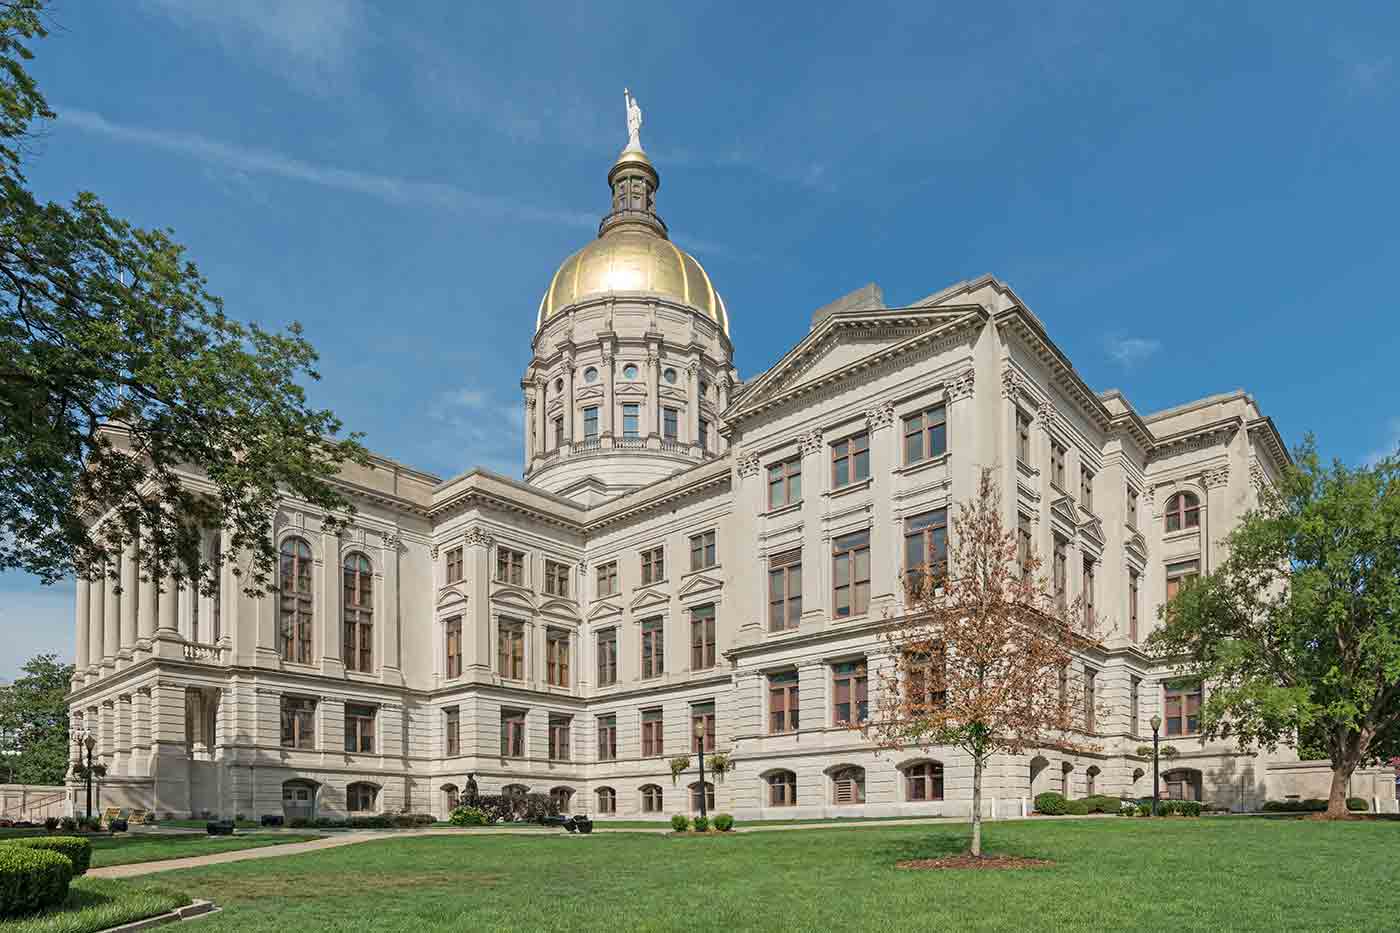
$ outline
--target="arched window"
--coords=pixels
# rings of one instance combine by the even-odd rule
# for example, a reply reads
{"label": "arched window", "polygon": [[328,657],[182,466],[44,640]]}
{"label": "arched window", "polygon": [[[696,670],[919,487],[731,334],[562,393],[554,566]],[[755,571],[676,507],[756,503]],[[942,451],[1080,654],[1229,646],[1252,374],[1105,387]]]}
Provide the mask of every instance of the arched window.
{"label": "arched window", "polygon": [[1100,769],[1096,766],[1090,766],[1086,772],[1086,796],[1095,796],[1096,792],[1096,780],[1100,773]]}
{"label": "arched window", "polygon": [[642,810],[646,813],[658,813],[663,811],[663,793],[660,785],[650,784],[642,786],[640,790],[642,797]]}
{"label": "arched window", "polygon": [[944,769],[942,763],[935,761],[924,761],[907,766],[904,771],[907,801],[941,801],[944,797]]}
{"label": "arched window", "polygon": [[[697,781],[689,785],[690,806],[692,811],[700,811],[700,802],[701,784]],[[708,813],[713,813],[715,805],[715,793],[713,783],[706,781],[703,786],[706,808]]]}
{"label": "arched window", "polygon": [[796,804],[797,781],[795,773],[787,770],[780,770],[768,774],[766,778],[768,786],[768,805],[773,806],[791,806]]}
{"label": "arched window", "polygon": [[309,664],[313,662],[312,653],[312,554],[309,546],[302,538],[291,537],[281,544],[279,581],[280,601],[280,649],[283,660],[298,663]]}
{"label": "arched window", "polygon": [[565,814],[570,812],[571,801],[574,791],[571,787],[561,787],[552,788],[549,793],[552,802],[560,814]]}
{"label": "arched window", "polygon": [[344,661],[346,669],[367,673],[372,671],[373,601],[373,575],[371,562],[364,554],[352,553],[345,558],[343,566],[344,596]]}
{"label": "arched window", "polygon": [[865,793],[865,769],[853,766],[836,770],[832,774],[832,797],[834,805],[852,805],[864,803]]}
{"label": "arched window", "polygon": [[376,812],[376,805],[379,788],[372,784],[363,782],[348,784],[347,791],[347,810],[352,813]]}
{"label": "arched window", "polygon": [[445,809],[449,812],[457,808],[460,804],[460,796],[458,787],[454,784],[449,783],[442,786],[440,789],[443,794]]}
{"label": "arched window", "polygon": [[614,789],[610,787],[601,787],[596,790],[597,808],[598,814],[616,814],[616,793]]}
{"label": "arched window", "polygon": [[1165,530],[1169,532],[1190,528],[1199,527],[1199,499],[1195,494],[1188,492],[1179,492],[1168,499],[1165,512]]}

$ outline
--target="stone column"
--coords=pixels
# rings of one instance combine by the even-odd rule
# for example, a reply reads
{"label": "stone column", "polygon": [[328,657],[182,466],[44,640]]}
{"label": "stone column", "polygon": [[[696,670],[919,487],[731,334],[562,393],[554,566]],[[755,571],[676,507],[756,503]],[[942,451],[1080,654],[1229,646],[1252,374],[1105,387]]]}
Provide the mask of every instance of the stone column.
{"label": "stone column", "polygon": [[575,367],[573,353],[565,352],[563,356],[565,385],[564,394],[564,443],[570,445],[575,442],[574,425],[576,399],[575,398]]}
{"label": "stone column", "polygon": [[699,379],[700,365],[698,360],[692,360],[687,367],[687,407],[686,430],[688,437],[683,434],[681,439],[694,447],[699,444],[699,426],[700,412]]}
{"label": "stone column", "polygon": [[528,469],[535,455],[533,422],[535,418],[536,404],[531,389],[525,388],[523,395],[523,432],[525,464]]}
{"label": "stone column", "polygon": [[112,765],[115,746],[115,700],[111,699],[101,700],[99,715],[99,740],[95,750],[95,755],[100,756],[109,767]]}
{"label": "stone column", "polygon": [[648,433],[657,437],[662,435],[660,395],[659,397],[659,356],[657,348],[654,346],[649,348],[645,359],[647,370],[648,401],[651,409],[648,417],[644,418],[641,426],[644,434]]}
{"label": "stone column", "polygon": [[[108,574],[104,576],[103,647],[103,667],[114,668],[116,656],[120,647],[120,597],[117,591],[118,581]],[[107,568],[107,570],[115,569],[120,573],[120,564],[115,568]]]}
{"label": "stone column", "polygon": [[157,582],[153,575],[145,568],[141,568],[137,599],[137,647],[144,651],[149,650],[156,630],[157,602]]}
{"label": "stone column", "polygon": [[[729,372],[721,372],[716,380],[718,396],[718,411],[722,414],[728,406],[730,379]],[[714,427],[715,439],[715,453],[724,454],[729,448],[728,440],[721,435],[717,423]]]}
{"label": "stone column", "polygon": [[[869,440],[872,522],[871,602],[873,613],[892,603],[902,603],[903,588],[900,584],[900,570],[904,564],[902,536],[899,532],[893,507],[894,471],[899,461],[900,432],[890,430],[894,417],[894,405],[888,402],[867,411],[866,420]],[[889,556],[885,561],[878,558],[881,553]]]}
{"label": "stone column", "polygon": [[614,407],[615,403],[614,394],[615,362],[611,346],[605,343],[602,348],[602,378],[604,393],[604,400],[602,408],[602,422],[600,426],[600,430],[603,437],[610,438],[614,436]]}
{"label": "stone column", "polygon": [[547,380],[541,377],[536,379],[535,386],[536,413],[534,418],[535,440],[535,448],[537,456],[542,455],[549,450],[547,409],[548,407]]}
{"label": "stone column", "polygon": [[173,638],[178,636],[178,615],[180,590],[173,576],[167,573],[161,582],[161,591],[157,598],[157,610],[158,632]]}
{"label": "stone column", "polygon": [[128,540],[123,547],[121,568],[120,633],[120,643],[119,656],[123,661],[130,661],[137,638],[137,620],[139,577],[137,559],[137,545],[135,540]]}
{"label": "stone column", "polygon": [[151,714],[151,691],[149,686],[142,686],[131,696],[133,729],[131,754],[128,765],[128,773],[137,776],[146,776],[150,774],[150,758],[152,733]]}
{"label": "stone column", "polygon": [[150,774],[153,778],[153,798],[162,814],[167,811],[181,815],[190,813],[189,782],[189,752],[186,736],[186,715],[185,692],[183,686],[169,681],[158,681],[151,688],[149,717],[151,732]]}
{"label": "stone column", "polygon": [[339,540],[336,535],[323,531],[321,537],[321,559],[315,562],[313,574],[319,574],[319,578],[313,576],[313,592],[319,595],[319,610],[322,674],[341,674],[344,670],[342,646],[341,591],[341,577]]}
{"label": "stone column", "polygon": [[116,702],[115,745],[112,766],[114,774],[121,776],[127,775],[131,756],[133,731],[132,710],[132,696],[128,693],[119,695]]}
{"label": "stone column", "polygon": [[[768,600],[767,593],[767,553],[760,552],[758,561],[734,561],[729,572],[734,575],[736,599],[734,605],[750,607],[749,612],[738,622],[738,641],[741,645],[758,642],[767,623]],[[736,513],[760,517],[765,509],[764,494],[765,488],[761,462],[756,454],[742,454],[736,458],[734,489]]]}
{"label": "stone column", "polygon": [[106,579],[103,568],[99,567],[96,571],[98,575],[89,584],[89,615],[87,631],[89,643],[88,660],[88,667],[90,675],[96,675],[102,663],[104,652],[105,631]]}
{"label": "stone column", "polygon": [[85,577],[78,576],[76,582],[75,631],[75,683],[80,684],[89,665],[90,653],[90,638],[89,627],[91,584]]}
{"label": "stone column", "polygon": [[[825,505],[823,494],[828,487],[829,461],[823,454],[826,449],[820,429],[814,429],[801,434],[798,439],[798,451],[802,461],[802,501],[800,509],[803,529],[802,585],[803,609],[800,625],[806,631],[824,628],[832,613],[831,596],[832,573],[831,538],[823,528],[822,515]],[[872,543],[883,533],[890,533],[889,529],[871,528]],[[767,476],[760,472],[760,485],[766,491]],[[766,608],[766,597],[761,604]]]}
{"label": "stone column", "polygon": [[400,653],[401,641],[401,622],[399,592],[399,569],[402,538],[395,532],[387,532],[382,537],[382,592],[375,593],[375,627],[383,632],[381,639],[380,665],[383,679],[396,682],[402,682]]}
{"label": "stone column", "polygon": [[488,672],[492,669],[494,645],[492,639],[489,595],[493,539],[479,528],[472,528],[466,533],[464,541],[464,568],[470,588],[471,597],[462,619],[463,675],[470,668]]}

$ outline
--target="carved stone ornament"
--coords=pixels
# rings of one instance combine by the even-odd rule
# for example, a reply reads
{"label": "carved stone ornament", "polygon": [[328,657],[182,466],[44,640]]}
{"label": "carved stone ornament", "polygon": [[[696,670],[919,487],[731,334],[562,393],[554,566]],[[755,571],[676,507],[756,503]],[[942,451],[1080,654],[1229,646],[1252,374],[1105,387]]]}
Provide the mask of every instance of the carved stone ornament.
{"label": "carved stone ornament", "polygon": [[1229,467],[1225,466],[1212,470],[1206,472],[1203,477],[1203,483],[1206,488],[1213,488],[1227,485],[1229,481]]}
{"label": "carved stone ornament", "polygon": [[819,430],[812,430],[799,435],[797,442],[799,447],[804,454],[813,454],[822,452],[822,432]]}
{"label": "carved stone ornament", "polygon": [[974,392],[975,371],[970,368],[959,373],[948,382],[947,389],[949,400],[954,401],[972,397]]}
{"label": "carved stone ornament", "polygon": [[743,477],[755,475],[759,472],[760,466],[760,461],[757,454],[745,454],[738,457],[736,461],[736,469],[739,476]]}
{"label": "carved stone ornament", "polygon": [[528,409],[533,414],[536,404],[536,398],[532,395],[527,395],[525,398],[525,402]]}
{"label": "carved stone ornament", "polygon": [[1251,484],[1256,491],[1261,491],[1270,485],[1267,475],[1260,464],[1257,461],[1251,460],[1250,467],[1250,480]]}
{"label": "carved stone ornament", "polygon": [[1004,398],[1015,401],[1022,386],[1022,380],[1020,374],[1010,366],[1003,368],[1001,376],[1002,380],[1002,394]]}
{"label": "carved stone ornament", "polygon": [[396,530],[384,531],[381,536],[384,548],[389,551],[396,552],[401,549],[403,542],[402,536]]}
{"label": "carved stone ornament", "polygon": [[1057,425],[1059,417],[1058,411],[1051,401],[1047,400],[1040,404],[1038,411],[1038,418],[1043,429],[1048,430]]}
{"label": "carved stone ornament", "polygon": [[436,560],[439,555],[439,547],[436,545],[432,545],[430,548],[430,555],[431,559]]}
{"label": "carved stone ornament", "polygon": [[1144,487],[1141,492],[1141,501],[1150,509],[1154,506],[1155,494],[1155,487],[1149,484]]}
{"label": "carved stone ornament", "polygon": [[469,547],[476,546],[491,547],[494,543],[494,538],[479,527],[472,527],[466,534],[464,539],[465,545]]}
{"label": "carved stone ornament", "polygon": [[700,369],[700,363],[696,360],[692,360],[687,363],[686,368],[687,371],[692,378],[696,376]]}
{"label": "carved stone ornament", "polygon": [[873,432],[893,425],[895,408],[893,402],[886,402],[877,407],[867,410],[866,414],[867,426]]}

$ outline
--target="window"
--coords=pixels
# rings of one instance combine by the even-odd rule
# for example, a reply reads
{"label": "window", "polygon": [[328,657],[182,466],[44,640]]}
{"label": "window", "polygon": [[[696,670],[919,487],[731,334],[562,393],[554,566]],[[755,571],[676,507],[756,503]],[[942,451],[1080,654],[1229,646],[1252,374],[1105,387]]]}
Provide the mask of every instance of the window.
{"label": "window", "polygon": [[716,642],[715,609],[712,604],[693,608],[690,612],[691,644],[691,670],[708,670],[716,665]]}
{"label": "window", "polygon": [[1067,558],[1068,542],[1063,538],[1056,536],[1054,541],[1053,564],[1053,584],[1056,603],[1061,610],[1065,609],[1067,604]]}
{"label": "window", "polygon": [[649,619],[642,622],[641,669],[641,675],[643,679],[660,676],[665,670],[664,641],[664,625],[662,619]]}
{"label": "window", "polygon": [[1051,482],[1062,490],[1066,488],[1066,460],[1067,450],[1065,446],[1052,440],[1051,445]]}
{"label": "window", "polygon": [[343,563],[344,601],[343,611],[344,627],[343,660],[347,670],[369,673],[372,669],[373,612],[372,604],[373,578],[370,560],[362,554],[349,554]]}
{"label": "window", "polygon": [[1031,572],[1031,559],[1033,551],[1033,542],[1030,517],[1018,513],[1017,530],[1017,560],[1024,577]]}
{"label": "window", "polygon": [[372,753],[374,749],[374,738],[376,709],[370,705],[346,704],[345,709],[345,740],[344,747],[346,752]]}
{"label": "window", "polygon": [[497,581],[523,586],[525,581],[524,572],[524,553],[503,547],[497,547]]}
{"label": "window", "polygon": [[570,739],[571,717],[566,715],[550,714],[548,720],[548,755],[550,760],[561,761],[570,761],[571,746]]}
{"label": "window", "polygon": [[566,814],[570,812],[571,802],[574,792],[572,788],[564,787],[558,787],[550,789],[550,795],[551,801],[560,814]]}
{"label": "window", "polygon": [[1137,642],[1139,637],[1139,573],[1135,570],[1129,570],[1128,602],[1129,636],[1131,641]]}
{"label": "window", "polygon": [[584,370],[584,379],[586,383],[593,383],[597,381],[599,374],[598,368],[590,366]]}
{"label": "window", "polygon": [[946,410],[944,405],[938,405],[920,413],[904,417],[903,422],[904,448],[906,465],[946,454],[947,444]]}
{"label": "window", "polygon": [[1032,464],[1031,449],[1031,418],[1018,408],[1015,413],[1016,429],[1016,448],[1018,460],[1028,466]]}
{"label": "window", "polygon": [[944,773],[942,764],[938,762],[922,762],[910,766],[905,769],[906,798],[910,801],[938,801],[944,798]]}
{"label": "window", "polygon": [[562,415],[558,415],[552,419],[554,446],[556,448],[562,447],[564,442],[564,419]]}
{"label": "window", "polygon": [[769,630],[774,632],[798,628],[802,611],[801,550],[795,550],[769,558]]}
{"label": "window", "polygon": [[906,519],[904,533],[906,586],[911,594],[919,594],[927,581],[931,581],[928,585],[936,585],[947,573],[947,510],[940,510]]}
{"label": "window", "polygon": [[623,376],[628,380],[636,380],[638,373],[638,367],[634,364],[628,363],[623,368]]}
{"label": "window", "polygon": [[445,631],[446,677],[455,678],[462,674],[462,621],[460,617],[453,617],[445,621]]}
{"label": "window", "polygon": [[545,560],[545,590],[546,594],[567,598],[569,595],[570,569],[567,564],[550,560]]}
{"label": "window", "polygon": [[795,772],[782,770],[768,775],[767,780],[769,791],[769,797],[768,802],[770,806],[796,806],[796,793],[797,785]]}
{"label": "window", "polygon": [[789,460],[768,466],[768,506],[770,510],[777,509],[800,502],[802,497],[801,484],[801,458],[793,458]]}
{"label": "window", "polygon": [[1130,527],[1134,529],[1138,528],[1138,491],[1130,486],[1127,489],[1127,500],[1126,504],[1127,518],[1127,522]]}
{"label": "window", "polygon": [[624,403],[623,407],[623,435],[627,438],[639,438],[639,403]]}
{"label": "window", "polygon": [[499,623],[498,634],[498,671],[501,677],[514,680],[523,680],[525,676],[524,653],[524,625],[520,622],[503,620]]}
{"label": "window", "polygon": [[769,676],[769,686],[770,733],[777,734],[797,731],[799,722],[799,687],[797,671],[789,671]]}
{"label": "window", "polygon": [[307,749],[315,749],[315,717],[316,701],[302,698],[284,697],[281,701],[281,745],[288,748]]}
{"label": "window", "polygon": [[702,785],[698,782],[692,783],[689,787],[690,807],[693,812],[700,809],[701,795],[703,791],[706,811],[713,814],[715,806],[715,796],[714,785],[707,781]]}
{"label": "window", "polygon": [[280,568],[279,581],[280,603],[280,638],[282,660],[305,664],[312,664],[312,613],[313,607],[312,584],[312,553],[308,544],[300,538],[287,538],[280,547]]}
{"label": "window", "polygon": [[209,550],[209,560],[211,568],[212,592],[210,596],[212,621],[212,639],[216,642],[220,640],[221,632],[222,597],[221,587],[222,575],[222,546],[220,534],[216,533],[211,540]]}
{"label": "window", "polygon": [[657,757],[663,755],[663,727],[662,710],[658,708],[642,711],[642,757]]}
{"label": "window", "polygon": [[450,584],[460,582],[463,578],[463,548],[459,546],[449,549],[446,553],[446,582]]}
{"label": "window", "polygon": [[1084,724],[1085,732],[1093,734],[1096,730],[1096,670],[1086,669],[1084,675]]}
{"label": "window", "polygon": [[[713,752],[716,746],[715,703],[711,701],[691,705],[691,749],[692,753]],[[702,740],[701,736],[694,735],[697,725],[704,725],[703,748],[701,746]]]}
{"label": "window", "polygon": [[361,782],[347,785],[347,810],[352,813],[369,812],[375,811],[378,788],[371,784]]}
{"label": "window", "polygon": [[1086,468],[1081,468],[1080,499],[1080,505],[1088,511],[1093,512],[1093,484],[1094,474]]}
{"label": "window", "polygon": [[867,479],[870,474],[869,432],[863,432],[837,442],[832,445],[832,488],[839,488]]}
{"label": "window", "polygon": [[1196,735],[1199,731],[1199,715],[1202,699],[1202,691],[1199,684],[1180,684],[1167,687],[1165,694],[1165,714],[1166,736]]}
{"label": "window", "polygon": [[460,755],[460,713],[457,706],[444,710],[445,755],[449,757]]}
{"label": "window", "polygon": [[1162,779],[1168,799],[1201,800],[1200,785],[1200,772],[1189,769],[1179,769],[1162,774]]}
{"label": "window", "polygon": [[547,683],[552,686],[561,687],[569,687],[570,667],[570,634],[566,631],[555,629],[549,629],[546,634],[546,651]]}
{"label": "window", "polygon": [[1166,566],[1166,600],[1169,602],[1177,596],[1181,589],[1197,578],[1199,574],[1199,560],[1194,560],[1176,562]]}
{"label": "window", "polygon": [[662,788],[658,785],[651,784],[641,787],[642,803],[642,810],[646,813],[660,813],[663,809],[663,799]]}
{"label": "window", "polygon": [[1090,556],[1085,556],[1083,561],[1082,586],[1083,606],[1084,618],[1086,626],[1092,625],[1094,618],[1095,572],[1095,560]]}
{"label": "window", "polygon": [[617,735],[616,714],[610,714],[597,717],[598,745],[598,761],[611,761],[617,758]]}
{"label": "window", "polygon": [[616,793],[614,789],[610,787],[600,787],[595,791],[597,802],[597,811],[601,814],[616,814]]}
{"label": "window", "polygon": [[868,714],[868,683],[866,662],[862,660],[837,664],[833,667],[833,722],[839,725],[866,721]]}
{"label": "window", "polygon": [[668,384],[674,385],[677,381],[678,377],[678,373],[676,369],[669,367],[663,371],[663,377]]}
{"label": "window", "polygon": [[698,421],[698,432],[697,443],[702,451],[708,451],[709,445],[710,424],[707,419],[701,418]]}
{"label": "window", "polygon": [[836,538],[833,543],[833,615],[838,618],[846,618],[865,614],[868,609],[870,585],[870,534],[868,530]]}
{"label": "window", "polygon": [[1187,492],[1181,492],[1170,497],[1167,503],[1165,513],[1165,530],[1169,532],[1199,527],[1200,519],[1199,514],[1200,510],[1199,499],[1195,494]]}
{"label": "window", "polygon": [[665,580],[664,546],[659,546],[654,548],[641,552],[641,579],[642,585],[647,585]]}
{"label": "window", "polygon": [[583,434],[585,439],[596,439],[599,435],[599,408],[596,406],[588,406],[583,409]]}
{"label": "window", "polygon": [[674,441],[678,440],[678,409],[671,407],[663,407],[662,412],[663,438],[667,440]]}
{"label": "window", "polygon": [[716,532],[712,530],[698,535],[691,536],[689,540],[690,544],[690,569],[694,571],[713,567],[717,564],[716,545]]}
{"label": "window", "polygon": [[604,564],[598,565],[596,569],[596,585],[598,598],[615,595],[619,592],[618,583],[618,566],[617,561],[611,561]]}
{"label": "window", "polygon": [[943,707],[947,699],[946,680],[946,658],[941,645],[935,645],[931,651],[911,651],[904,655],[904,666],[906,674],[905,699],[911,713],[917,715]]}
{"label": "window", "polygon": [[865,785],[865,769],[858,767],[850,767],[835,771],[832,775],[832,797],[834,805],[855,805],[864,803]]}
{"label": "window", "polygon": [[597,638],[598,672],[598,680],[599,686],[606,686],[615,684],[617,680],[618,666],[618,659],[617,628],[611,628],[598,633]]}
{"label": "window", "polygon": [[502,709],[501,714],[501,728],[500,741],[502,757],[525,757],[525,734],[526,716],[525,711]]}
{"label": "window", "polygon": [[1130,701],[1128,730],[1131,737],[1139,735],[1141,678],[1132,675],[1130,679]]}

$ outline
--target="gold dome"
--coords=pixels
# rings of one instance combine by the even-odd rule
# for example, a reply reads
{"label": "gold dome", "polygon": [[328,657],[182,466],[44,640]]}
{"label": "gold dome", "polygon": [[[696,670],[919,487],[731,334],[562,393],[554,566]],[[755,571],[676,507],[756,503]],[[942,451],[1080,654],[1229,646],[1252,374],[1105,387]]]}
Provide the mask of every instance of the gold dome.
{"label": "gold dome", "polygon": [[643,292],[657,295],[692,307],[718,324],[727,336],[729,330],[727,313],[722,299],[699,262],[666,239],[645,228],[620,226],[611,229],[565,260],[554,275],[540,303],[537,329],[566,307],[587,298],[617,292]]}

